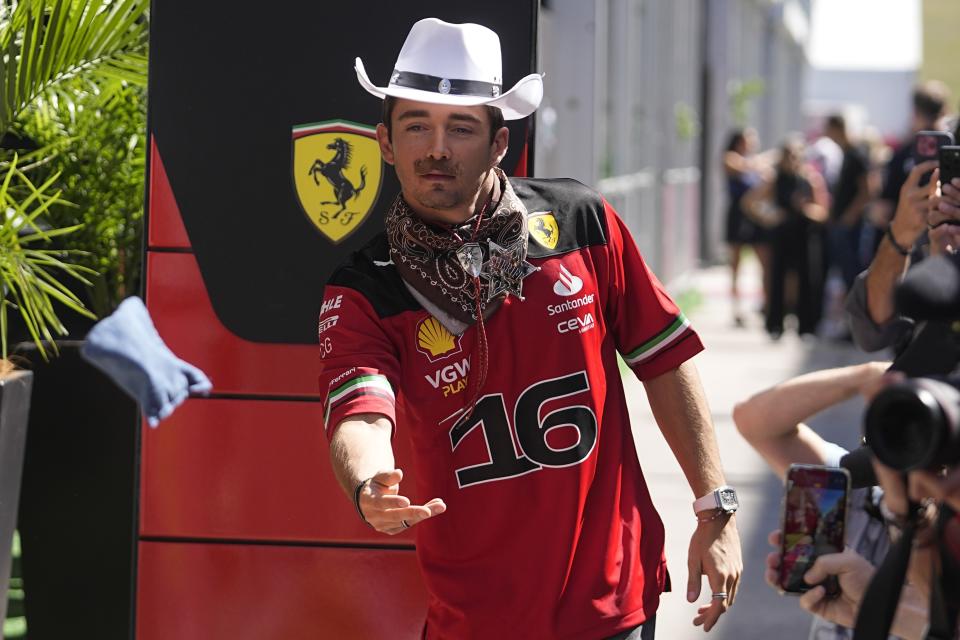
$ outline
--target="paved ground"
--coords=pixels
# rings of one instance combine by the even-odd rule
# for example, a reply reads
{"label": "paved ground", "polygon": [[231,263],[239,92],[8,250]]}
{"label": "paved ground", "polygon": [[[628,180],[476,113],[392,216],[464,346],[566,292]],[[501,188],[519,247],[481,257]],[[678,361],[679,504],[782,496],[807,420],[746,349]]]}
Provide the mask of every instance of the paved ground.
{"label": "paved ground", "polygon": [[[762,330],[761,316],[754,312],[748,315],[746,328],[734,328],[726,268],[715,267],[698,272],[689,283],[682,283],[673,288],[693,287],[703,295],[703,302],[689,315],[708,348],[695,359],[711,407],[728,481],[738,489],[742,506],[737,518],[744,551],[745,572],[736,604],[722,619],[715,629],[707,635],[691,625],[697,605],[685,602],[687,545],[695,525],[690,506],[693,497],[681,471],[661,437],[647,405],[642,385],[632,377],[626,382],[640,458],[656,504],[667,530],[667,556],[675,590],[663,598],[657,624],[657,638],[677,640],[708,637],[718,640],[750,640],[754,639],[801,640],[807,638],[810,616],[798,608],[795,597],[779,595],[765,584],[762,576],[764,559],[769,550],[766,540],[768,532],[778,526],[783,487],[737,432],[730,416],[735,403],[762,388],[802,372],[865,361],[868,357],[845,343],[800,340],[789,330],[780,341],[773,343]],[[852,448],[860,437],[862,402],[855,400],[834,408],[811,421],[812,426],[829,439]],[[756,263],[749,265],[742,289],[749,294],[743,307],[753,310],[760,304]],[[709,588],[705,584],[702,601],[709,599]]]}

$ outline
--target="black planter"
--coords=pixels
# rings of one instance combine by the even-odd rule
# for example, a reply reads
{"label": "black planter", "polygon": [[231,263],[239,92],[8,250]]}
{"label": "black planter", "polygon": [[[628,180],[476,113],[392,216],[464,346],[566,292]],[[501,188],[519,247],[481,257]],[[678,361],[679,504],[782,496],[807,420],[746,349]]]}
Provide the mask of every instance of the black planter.
{"label": "black planter", "polygon": [[61,355],[46,362],[28,345],[19,353],[31,360],[34,377],[19,513],[26,614],[29,640],[62,640],[66,638],[107,638],[120,640],[131,637],[135,516],[135,460],[139,416],[136,404],[104,375],[79,357],[80,342],[61,342]]}
{"label": "black planter", "polygon": [[8,588],[12,561],[11,554],[13,535],[16,525],[25,447],[26,443],[33,374],[29,371],[17,371],[0,380],[0,622],[6,618]]}

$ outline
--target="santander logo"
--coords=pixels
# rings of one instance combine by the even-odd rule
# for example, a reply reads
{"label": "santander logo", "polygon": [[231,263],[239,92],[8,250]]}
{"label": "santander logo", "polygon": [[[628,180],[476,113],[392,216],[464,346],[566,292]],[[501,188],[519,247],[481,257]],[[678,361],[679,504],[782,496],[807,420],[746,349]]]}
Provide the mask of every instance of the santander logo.
{"label": "santander logo", "polygon": [[571,296],[580,292],[583,286],[583,280],[574,275],[561,264],[558,281],[554,283],[553,291],[558,295],[563,296]]}

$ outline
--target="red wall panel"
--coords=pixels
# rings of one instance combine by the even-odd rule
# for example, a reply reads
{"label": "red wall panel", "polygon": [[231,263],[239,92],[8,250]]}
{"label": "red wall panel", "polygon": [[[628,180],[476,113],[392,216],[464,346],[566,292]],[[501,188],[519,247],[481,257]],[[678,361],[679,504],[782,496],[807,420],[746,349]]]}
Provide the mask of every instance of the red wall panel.
{"label": "red wall panel", "polygon": [[413,551],[398,550],[238,545],[207,545],[142,542],[139,549],[139,575],[137,595],[137,640],[381,640],[414,640],[421,636],[427,596],[418,574]]}
{"label": "red wall panel", "polygon": [[150,248],[189,248],[190,244],[179,209],[171,189],[155,138],[151,137],[150,154],[148,244]]}
{"label": "red wall panel", "polygon": [[[317,385],[319,349],[313,345],[276,344],[247,341],[230,332],[218,319],[209,300],[195,259],[191,254],[149,252],[147,258],[147,272],[146,303],[160,335],[174,353],[202,369],[212,380],[215,393],[319,396]],[[251,295],[251,305],[256,301]]]}
{"label": "red wall panel", "polygon": [[[381,535],[360,521],[351,502],[338,485],[330,468],[327,442],[321,426],[321,403],[276,401],[195,399],[189,400],[156,429],[143,426],[141,481],[141,536],[152,536],[252,540],[281,540],[412,545],[412,532],[391,536]],[[407,437],[395,439],[398,465],[409,458]],[[404,494],[414,499],[415,473],[408,467],[403,485]]]}

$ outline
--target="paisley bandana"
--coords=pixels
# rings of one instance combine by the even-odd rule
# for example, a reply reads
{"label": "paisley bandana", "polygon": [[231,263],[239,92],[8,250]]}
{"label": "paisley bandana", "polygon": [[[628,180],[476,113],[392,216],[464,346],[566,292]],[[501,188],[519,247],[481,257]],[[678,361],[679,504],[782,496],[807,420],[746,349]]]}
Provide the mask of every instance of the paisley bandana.
{"label": "paisley bandana", "polygon": [[[528,238],[525,208],[502,171],[496,167],[501,196],[491,212],[482,212],[456,227],[422,221],[399,195],[386,216],[386,227],[391,257],[404,280],[431,302],[458,320],[469,325],[477,322],[477,309],[487,318],[497,309],[506,292],[520,293],[496,279],[491,279],[478,271],[480,266],[503,261],[500,255],[508,255],[523,277],[527,269],[533,269],[525,262]],[[490,243],[494,245],[495,256],[491,262]],[[476,287],[478,274],[481,278]]]}

